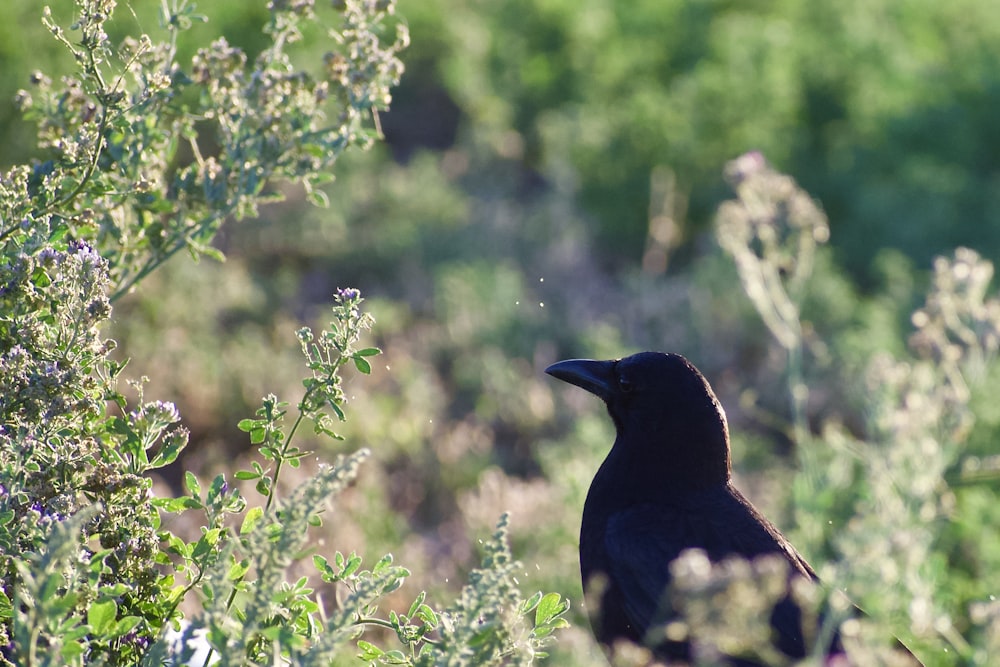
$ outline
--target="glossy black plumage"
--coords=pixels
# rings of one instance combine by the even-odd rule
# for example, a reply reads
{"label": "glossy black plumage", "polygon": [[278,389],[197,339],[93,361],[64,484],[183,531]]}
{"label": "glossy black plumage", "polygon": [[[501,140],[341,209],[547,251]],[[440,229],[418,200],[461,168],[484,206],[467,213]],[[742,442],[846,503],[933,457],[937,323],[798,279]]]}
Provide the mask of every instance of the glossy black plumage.
{"label": "glossy black plumage", "polygon": [[[815,580],[816,574],[791,544],[732,484],[728,428],[724,412],[707,381],[696,368],[680,355],[646,352],[615,361],[569,360],[547,367],[546,373],[592,392],[604,400],[617,429],[616,441],[592,482],[585,505],[580,535],[580,566],[585,587],[597,580],[604,586],[599,610],[591,610],[595,634],[606,647],[623,638],[642,644],[670,582],[670,564],[684,549],[702,548],[713,562],[734,555],[750,558],[766,554],[780,554],[788,561],[792,574]],[[787,599],[777,605],[770,619],[776,647],[794,658],[805,654],[798,609]],[[662,642],[654,648],[662,658],[687,658],[687,644]],[[757,663],[733,658],[732,664],[752,665]],[[835,637],[831,649],[837,651],[840,643]]]}

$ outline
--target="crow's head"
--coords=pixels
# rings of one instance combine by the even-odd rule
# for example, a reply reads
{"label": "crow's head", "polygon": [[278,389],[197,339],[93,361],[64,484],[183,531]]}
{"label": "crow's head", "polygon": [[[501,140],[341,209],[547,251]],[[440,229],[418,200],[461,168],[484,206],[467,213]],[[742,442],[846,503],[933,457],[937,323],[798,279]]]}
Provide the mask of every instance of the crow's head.
{"label": "crow's head", "polygon": [[617,429],[616,448],[628,449],[631,455],[642,457],[644,463],[659,468],[664,467],[683,474],[686,470],[715,479],[729,480],[730,466],[728,428],[724,411],[706,379],[693,365],[680,355],[655,352],[642,352],[622,359],[601,361],[576,359],[558,362],[547,368],[545,372],[556,378],[580,387],[600,397],[606,404]]}

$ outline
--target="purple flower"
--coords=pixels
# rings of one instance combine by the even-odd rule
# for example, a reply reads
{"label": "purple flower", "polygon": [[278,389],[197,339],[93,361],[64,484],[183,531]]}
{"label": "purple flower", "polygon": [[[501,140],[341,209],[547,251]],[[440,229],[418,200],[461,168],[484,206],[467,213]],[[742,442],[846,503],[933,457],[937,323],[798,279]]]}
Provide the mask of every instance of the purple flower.
{"label": "purple flower", "polygon": [[51,247],[46,247],[39,253],[38,257],[41,264],[45,265],[56,264],[60,259],[60,253]]}
{"label": "purple flower", "polygon": [[137,647],[141,649],[147,647],[150,643],[150,638],[145,635],[141,635],[135,630],[133,630],[122,637],[123,642]]}
{"label": "purple flower", "polygon": [[360,291],[354,288],[338,288],[336,296],[339,301],[352,301],[357,300],[360,296]]}
{"label": "purple flower", "polygon": [[97,266],[102,262],[102,258],[98,252],[90,245],[85,241],[79,241],[73,240],[68,245],[68,249],[69,253],[78,257],[84,265]]}

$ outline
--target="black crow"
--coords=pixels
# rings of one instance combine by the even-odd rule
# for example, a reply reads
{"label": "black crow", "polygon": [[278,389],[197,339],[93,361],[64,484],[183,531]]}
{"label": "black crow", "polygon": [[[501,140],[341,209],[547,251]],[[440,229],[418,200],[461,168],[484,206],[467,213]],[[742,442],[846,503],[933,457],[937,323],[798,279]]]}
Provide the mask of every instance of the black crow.
{"label": "black crow", "polygon": [[[589,609],[596,638],[609,650],[621,639],[652,646],[657,658],[686,661],[692,658],[687,641],[666,641],[664,634],[651,642],[647,632],[665,618],[663,605],[671,577],[670,565],[685,549],[702,549],[713,563],[734,555],[749,559],[775,553],[787,560],[791,576],[815,580],[817,574],[789,542],[732,484],[729,435],[725,412],[704,376],[681,355],[645,352],[618,360],[598,361],[577,359],[559,362],[547,368],[546,373],[593,393],[604,400],[618,432],[614,445],[593,480],[585,503],[580,536],[580,566],[585,589],[596,581],[601,588],[598,609]],[[773,645],[791,658],[803,658],[813,647],[805,645],[799,611],[787,594],[775,607],[770,617]],[[758,665],[752,656],[729,656],[727,665]],[[834,633],[828,646],[831,654],[841,653],[839,637]]]}

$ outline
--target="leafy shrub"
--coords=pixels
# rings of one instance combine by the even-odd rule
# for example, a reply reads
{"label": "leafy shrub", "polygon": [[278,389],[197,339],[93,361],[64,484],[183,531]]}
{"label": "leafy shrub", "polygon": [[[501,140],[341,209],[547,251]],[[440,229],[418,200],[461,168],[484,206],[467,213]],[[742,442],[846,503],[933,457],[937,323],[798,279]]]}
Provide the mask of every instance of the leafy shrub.
{"label": "leafy shrub", "polygon": [[[758,153],[750,153],[730,163],[726,172],[738,196],[720,207],[716,231],[720,244],[734,259],[745,291],[788,358],[786,368],[792,432],[800,468],[791,494],[800,538],[807,552],[829,552],[835,559],[822,575],[843,587],[868,616],[844,626],[847,637],[879,638],[900,630],[930,665],[951,654],[970,664],[987,664],[995,657],[996,627],[990,598],[995,577],[976,563],[962,563],[948,547],[963,528],[953,521],[956,501],[968,492],[961,470],[981,467],[981,458],[970,446],[969,437],[976,419],[971,404],[974,378],[982,377],[1000,346],[1000,300],[987,294],[994,266],[969,248],[935,260],[932,281],[924,304],[912,313],[908,350],[897,358],[885,350],[873,352],[853,386],[864,398],[866,420],[859,434],[852,433],[834,416],[814,430],[807,421],[810,390],[804,366],[820,364],[827,348],[805,328],[801,311],[819,247],[830,237],[825,216],[791,178],[773,171]],[[873,651],[878,644],[847,642],[859,664],[887,661],[891,656]],[[968,575],[979,582],[962,596],[948,589],[947,580],[959,581]],[[965,549],[990,552],[989,540],[966,535]]]}
{"label": "leafy shrub", "polygon": [[[457,601],[435,611],[420,594],[406,613],[377,617],[379,602],[410,574],[387,555],[366,571],[356,554],[312,559],[321,578],[348,591],[335,607],[326,607],[305,578],[287,582],[288,568],[305,556],[310,526],[318,525],[329,500],[353,480],[367,450],[339,457],[279,500],[277,482],[283,470],[298,467],[307,453],[294,444],[300,424],[311,423],[316,434],[332,436],[345,411],[340,369],[349,364],[366,374],[377,348],[356,346],[372,322],[356,289],[338,290],[330,327],[319,334],[306,327],[297,332],[309,372],[290,427],[284,423],[289,405],[271,394],[253,418],[239,422],[262,457],[232,477],[254,485],[256,504],[221,473],[206,485],[189,471],[180,497],[153,497],[149,473],[175,462],[189,439],[173,403],[145,400],[142,381],[132,383],[139,400],[130,402],[118,388],[125,365],[109,356],[115,344],[101,335],[115,301],[182,249],[196,256],[221,256],[210,244],[224,220],[255,215],[260,204],[274,200],[273,179],[295,179],[322,204],[316,186],[345,149],[368,147],[377,136],[366,120],[389,103],[389,90],[403,70],[397,55],[408,40],[398,24],[394,41],[382,41],[395,6],[389,1],[339,2],[339,24],[318,79],[294,67],[286,49],[316,17],[312,2],[271,2],[266,46],[254,63],[222,40],[198,51],[187,70],[176,60],[178,35],[197,17],[186,0],[163,4],[164,42],[129,37],[116,49],[104,29],[116,4],[113,0],[80,0],[70,33],[45,12],[45,26],[73,55],[79,71],[56,85],[41,73],[19,101],[37,123],[46,161],[14,167],[0,176],[0,240],[3,244],[0,326],[0,543],[3,547],[0,634],[3,664],[185,664],[200,640],[222,664],[322,663],[355,650],[372,664],[528,664],[563,621],[567,604],[556,594],[520,597],[502,520],[485,549],[485,562]],[[190,541],[162,526],[161,513],[197,515],[202,528]],[[386,650],[358,637],[371,625],[393,630],[403,649]],[[180,606],[194,598],[200,611],[182,626]]]}

